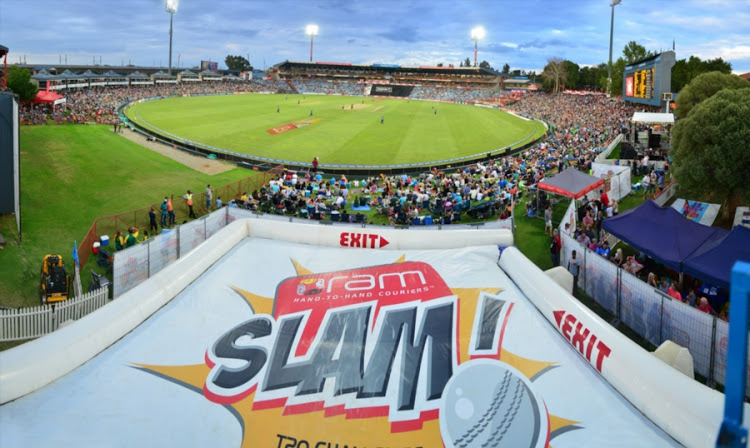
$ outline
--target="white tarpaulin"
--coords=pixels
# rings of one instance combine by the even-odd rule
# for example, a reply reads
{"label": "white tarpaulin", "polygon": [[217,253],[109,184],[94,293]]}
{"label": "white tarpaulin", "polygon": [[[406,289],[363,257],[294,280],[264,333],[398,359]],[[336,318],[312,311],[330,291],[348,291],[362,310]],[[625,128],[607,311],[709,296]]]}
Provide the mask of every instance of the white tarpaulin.
{"label": "white tarpaulin", "polygon": [[[0,446],[46,446],[54,442],[77,447],[100,446],[107,440],[130,446],[149,446],[167,439],[172,446],[230,446],[271,447],[293,439],[352,446],[441,446],[441,440],[458,439],[485,410],[493,396],[509,388],[518,401],[518,423],[507,422],[509,447],[546,447],[548,442],[556,447],[605,446],[669,447],[678,445],[611,388],[524,296],[497,265],[498,247],[427,251],[381,251],[327,248],[248,237],[212,267],[179,296],[105,352],[50,386],[0,407]],[[416,365],[384,336],[396,322],[411,333],[429,334],[433,344]],[[360,396],[343,383],[354,380],[368,384],[368,365],[382,359],[385,376],[388,394]],[[344,368],[335,360],[360,359],[361,352],[365,379],[359,378],[359,361],[355,362],[352,379],[328,368]],[[333,337],[344,345],[325,356],[325,339]],[[446,386],[442,399],[436,399],[430,390],[437,382]],[[289,362],[276,359],[283,346],[291,348]],[[263,300],[276,301],[259,321]],[[253,345],[264,346],[265,355],[253,358]],[[297,334],[293,346],[285,346],[289,332]],[[315,360],[313,370],[303,368],[305,358]],[[245,366],[264,362],[254,375]],[[50,432],[50,420],[65,421]],[[347,324],[335,337],[336,321]],[[414,380],[415,395],[403,394]],[[455,373],[444,378],[443,363]],[[365,352],[351,350],[366,342]],[[492,435],[479,432],[475,436],[486,439]],[[222,346],[230,339],[239,345]]]}
{"label": "white tarpaulin", "polygon": [[678,198],[673,203],[671,207],[679,212],[687,218],[691,220],[707,226],[712,226],[720,209],[720,204],[705,203]]}
{"label": "white tarpaulin", "polygon": [[[492,445],[515,447],[715,446],[724,396],[682,375],[627,339],[563,290],[514,247],[506,230],[445,232],[445,238],[434,238],[435,232],[325,226],[237,219],[180,259],[94,313],[50,335],[0,353],[0,447],[50,446],[152,446],[156,445],[193,446],[294,447],[371,446],[476,447]],[[596,289],[602,282],[580,280]]]}
{"label": "white tarpaulin", "polygon": [[592,175],[595,177],[605,179],[605,187],[610,199],[619,202],[623,198],[630,194],[632,189],[630,168],[626,166],[604,164],[598,163],[592,163]]}
{"label": "white tarpaulin", "polygon": [[674,115],[671,113],[657,113],[639,112],[635,112],[631,120],[632,122],[639,123],[666,124],[674,124]]}

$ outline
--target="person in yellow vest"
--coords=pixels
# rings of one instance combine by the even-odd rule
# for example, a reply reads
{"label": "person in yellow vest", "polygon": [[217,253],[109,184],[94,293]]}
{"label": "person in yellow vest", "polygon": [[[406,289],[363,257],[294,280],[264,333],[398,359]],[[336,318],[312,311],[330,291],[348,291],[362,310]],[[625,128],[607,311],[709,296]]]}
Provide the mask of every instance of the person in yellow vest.
{"label": "person in yellow vest", "polygon": [[197,217],[194,211],[193,206],[193,194],[191,190],[187,190],[187,194],[182,197],[186,199],[187,204],[189,208],[189,217],[193,219],[196,219]]}

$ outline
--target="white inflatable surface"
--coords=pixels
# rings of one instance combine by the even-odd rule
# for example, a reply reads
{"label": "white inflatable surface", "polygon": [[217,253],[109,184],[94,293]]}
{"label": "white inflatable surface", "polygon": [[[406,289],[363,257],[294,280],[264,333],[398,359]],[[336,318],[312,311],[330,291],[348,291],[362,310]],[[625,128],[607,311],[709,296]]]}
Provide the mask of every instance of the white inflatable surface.
{"label": "white inflatable surface", "polygon": [[[639,356],[620,358],[619,350],[641,350],[607,337],[607,329],[576,310],[577,303],[541,271],[528,268],[519,252],[507,248],[498,266],[498,246],[474,246],[461,249],[389,250],[317,246],[256,237],[244,238],[215,263],[210,257],[213,238],[163,273],[184,276],[189,265],[198,278],[136,328],[89,361],[44,386],[44,378],[34,377],[32,386],[23,383],[24,362],[45,351],[54,334],[0,355],[0,386],[32,392],[2,391],[5,397],[21,396],[0,406],[0,447],[54,446],[216,446],[324,448],[366,446],[411,447],[467,446],[558,447],[706,446],[721,411],[715,396],[642,350],[644,363],[618,375],[621,359],[642,362]],[[645,416],[644,393],[657,402],[670,394],[637,387],[642,372],[668,376],[656,386],[675,378],[685,397],[674,396],[674,408],[660,402],[657,411],[685,412],[677,406],[704,406],[691,411],[709,416],[704,423],[688,411],[682,419],[664,415],[658,424],[673,431],[671,436]],[[151,300],[158,291],[181,289],[160,274],[103,309]],[[94,328],[100,311],[66,329],[69,347],[97,344],[97,333],[84,341],[74,336],[75,328]],[[223,242],[239,232],[254,233],[238,221],[214,237]],[[523,282],[499,268],[505,263],[533,285],[525,295]],[[527,295],[554,296],[546,308],[533,304]],[[611,346],[612,351],[591,339],[594,332]],[[582,337],[574,349],[572,334],[565,321]],[[548,316],[561,316],[562,326],[552,324]],[[419,239],[420,233],[402,232],[404,238]],[[702,402],[689,401],[697,387]],[[691,431],[679,426],[684,420],[696,428]],[[576,325],[568,313],[593,330]],[[653,363],[664,367],[665,372],[650,370]],[[206,271],[198,266],[202,261],[210,264]],[[601,374],[609,375],[617,390]]]}

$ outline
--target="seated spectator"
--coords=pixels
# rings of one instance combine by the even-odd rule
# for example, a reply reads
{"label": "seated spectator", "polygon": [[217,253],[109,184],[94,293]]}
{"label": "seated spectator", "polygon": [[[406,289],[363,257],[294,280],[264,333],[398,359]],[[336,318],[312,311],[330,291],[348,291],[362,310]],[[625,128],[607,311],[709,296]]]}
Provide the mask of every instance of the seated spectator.
{"label": "seated spectator", "polygon": [[700,302],[697,308],[699,310],[712,315],[716,315],[716,313],[709,303],[708,299],[705,296],[700,298]]}
{"label": "seated spectator", "polygon": [[685,298],[685,303],[686,303],[692,307],[695,307],[696,303],[696,295],[694,291],[690,290]]}
{"label": "seated spectator", "polygon": [[647,284],[653,287],[654,288],[658,288],[658,283],[655,274],[652,272],[648,273]]}
{"label": "seated spectator", "polygon": [[622,267],[625,262],[625,260],[621,248],[617,248],[615,256],[610,260],[619,267]]}
{"label": "seated spectator", "polygon": [[598,241],[597,238],[593,238],[592,240],[591,238],[591,242],[588,247],[591,251],[597,252],[597,250],[599,247]]}
{"label": "seated spectator", "polygon": [[667,294],[669,289],[669,285],[667,279],[667,277],[662,277],[662,279],[658,287],[659,290],[664,293]]}
{"label": "seated spectator", "polygon": [[609,243],[606,241],[604,241],[601,246],[597,248],[596,252],[599,256],[600,255],[606,259],[608,259],[611,251],[609,247]]}

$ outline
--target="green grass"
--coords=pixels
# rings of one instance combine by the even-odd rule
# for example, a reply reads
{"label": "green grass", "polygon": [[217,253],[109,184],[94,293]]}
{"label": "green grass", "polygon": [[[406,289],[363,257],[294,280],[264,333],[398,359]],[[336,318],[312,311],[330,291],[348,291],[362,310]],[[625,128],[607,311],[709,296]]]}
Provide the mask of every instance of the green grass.
{"label": "green grass", "polygon": [[[223,96],[172,98],[144,102],[130,107],[126,113],[129,118],[160,132],[168,132],[185,139],[224,149],[262,157],[309,163],[317,155],[323,164],[364,164],[375,165],[415,163],[486,154],[534,136],[544,135],[544,126],[538,122],[524,120],[502,111],[488,108],[432,102],[333,96],[293,95],[235,95]],[[296,122],[303,122],[312,121],[305,126],[275,135],[269,134],[267,130]]]}
{"label": "green grass", "polygon": [[[238,168],[213,176],[205,175],[112,133],[109,126],[81,125],[64,126],[25,126],[21,128],[21,209],[23,242],[19,243],[13,215],[0,215],[0,231],[9,243],[0,253],[0,306],[13,307],[38,305],[39,272],[43,255],[58,252],[72,270],[71,254],[74,241],[81,241],[96,218],[143,207],[159,202],[165,195],[182,195],[188,188],[201,193],[209,183],[216,187],[251,176],[253,172]],[[83,269],[82,279],[87,280],[90,271]]]}

